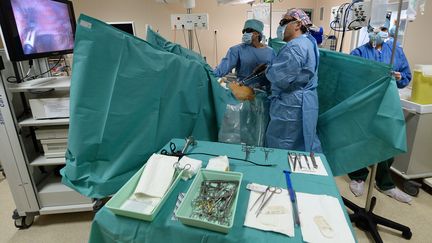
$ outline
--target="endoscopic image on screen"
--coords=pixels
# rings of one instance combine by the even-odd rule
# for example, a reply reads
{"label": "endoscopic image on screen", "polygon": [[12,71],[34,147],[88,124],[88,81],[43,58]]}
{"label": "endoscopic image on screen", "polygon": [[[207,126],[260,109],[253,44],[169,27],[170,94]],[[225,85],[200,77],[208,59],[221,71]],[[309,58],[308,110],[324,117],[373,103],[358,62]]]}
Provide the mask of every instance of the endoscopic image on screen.
{"label": "endoscopic image on screen", "polygon": [[69,17],[68,6],[64,3],[47,0],[27,1],[29,0],[11,0],[12,7],[16,23],[24,54],[29,54],[49,52],[71,49],[74,47],[74,43],[73,32]]}

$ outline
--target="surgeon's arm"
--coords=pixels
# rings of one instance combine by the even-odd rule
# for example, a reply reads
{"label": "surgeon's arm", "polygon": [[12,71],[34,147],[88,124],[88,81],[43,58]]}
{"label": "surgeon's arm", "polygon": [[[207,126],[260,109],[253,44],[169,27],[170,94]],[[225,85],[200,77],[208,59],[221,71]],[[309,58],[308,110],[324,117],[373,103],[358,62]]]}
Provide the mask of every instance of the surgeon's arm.
{"label": "surgeon's arm", "polygon": [[302,54],[300,49],[298,46],[294,46],[285,50],[276,57],[266,71],[266,78],[270,81],[272,86],[275,86],[282,90],[286,90],[292,82],[296,80],[297,76],[301,73],[301,66]]}
{"label": "surgeon's arm", "polygon": [[400,64],[398,68],[398,70],[394,70],[400,72],[401,76],[401,78],[400,80],[396,80],[397,82],[397,87],[399,88],[403,88],[407,86],[410,83],[412,76],[409,64],[405,55],[402,49],[400,48],[398,48],[399,56],[398,54]]}
{"label": "surgeon's arm", "polygon": [[220,77],[222,77],[226,75],[237,65],[239,57],[238,50],[235,48],[231,47],[228,51],[226,56],[222,59],[220,64],[215,68],[214,72],[215,76]]}

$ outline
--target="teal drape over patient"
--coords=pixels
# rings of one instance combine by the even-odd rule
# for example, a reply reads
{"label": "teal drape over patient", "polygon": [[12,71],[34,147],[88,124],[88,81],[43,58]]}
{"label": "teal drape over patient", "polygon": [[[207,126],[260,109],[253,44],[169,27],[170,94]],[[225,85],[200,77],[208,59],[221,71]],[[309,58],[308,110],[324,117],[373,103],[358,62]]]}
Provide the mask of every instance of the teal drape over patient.
{"label": "teal drape over patient", "polygon": [[75,44],[73,70],[70,94],[70,122],[66,165],[62,171],[63,183],[90,197],[100,198],[113,194],[138,170],[152,153],[156,151],[174,137],[185,137],[192,135],[198,139],[216,141],[218,133],[218,120],[222,122],[226,102],[235,102],[230,92],[221,88],[209,71],[204,61],[189,51],[169,44],[162,47],[171,47],[172,53],[133,36],[115,29],[98,20],[82,15],[78,21]]}
{"label": "teal drape over patient", "polygon": [[[201,140],[217,141],[218,132],[224,117],[227,104],[237,104],[230,91],[222,88],[217,82],[209,66],[198,54],[166,40],[149,29],[146,41],[113,28],[102,22],[82,14],[77,23],[70,97],[70,122],[66,166],[62,169],[63,183],[89,197],[100,198],[114,194],[145,162],[151,154],[159,149],[173,138],[181,138],[192,135]],[[320,107],[318,130],[324,152],[335,176],[346,173],[393,156],[405,150],[405,126],[395,82],[391,77],[388,66],[359,58],[328,51],[321,50],[318,88]]]}

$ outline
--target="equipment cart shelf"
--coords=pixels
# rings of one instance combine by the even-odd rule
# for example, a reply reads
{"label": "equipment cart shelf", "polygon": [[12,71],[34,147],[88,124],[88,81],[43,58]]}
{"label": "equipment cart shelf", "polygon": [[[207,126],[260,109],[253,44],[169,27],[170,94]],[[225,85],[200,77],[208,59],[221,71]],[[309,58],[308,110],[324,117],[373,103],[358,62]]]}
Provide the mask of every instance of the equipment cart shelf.
{"label": "equipment cart shelf", "polygon": [[5,52],[0,50],[6,69],[1,71],[0,90],[0,157],[16,207],[12,217],[17,228],[24,229],[30,227],[36,215],[91,211],[95,208],[95,202],[91,199],[83,196],[77,192],[61,183],[61,177],[58,171],[66,164],[64,155],[67,144],[69,118],[41,119],[34,119],[29,104],[29,99],[33,99],[69,96],[71,77],[60,77],[30,80],[15,84],[6,82],[7,77],[15,75],[11,69],[12,63],[5,58]]}
{"label": "equipment cart shelf", "polygon": [[30,163],[31,166],[42,166],[59,165],[64,165],[65,163],[65,158],[46,158],[45,156],[41,155],[31,162]]}
{"label": "equipment cart shelf", "polygon": [[29,117],[19,122],[19,125],[23,127],[27,126],[43,126],[62,125],[68,125],[69,123],[69,118],[48,119],[38,120],[37,120],[31,117]]}
{"label": "equipment cart shelf", "polygon": [[[423,105],[410,101],[411,89],[407,88],[400,90],[401,101],[406,123],[407,145],[408,150],[407,152],[396,157],[391,169],[405,180],[403,184],[404,191],[413,196],[417,195],[422,182],[420,179],[425,178],[432,177],[432,165],[430,153],[430,144],[432,140],[432,104],[428,105]],[[427,184],[425,180],[423,183]]]}

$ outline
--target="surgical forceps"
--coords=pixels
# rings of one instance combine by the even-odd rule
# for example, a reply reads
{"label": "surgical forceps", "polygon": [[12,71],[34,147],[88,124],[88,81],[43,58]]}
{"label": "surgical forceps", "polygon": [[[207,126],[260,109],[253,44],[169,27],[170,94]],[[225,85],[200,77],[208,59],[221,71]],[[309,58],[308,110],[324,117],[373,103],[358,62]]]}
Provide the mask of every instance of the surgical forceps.
{"label": "surgical forceps", "polygon": [[261,148],[261,149],[265,154],[265,159],[266,163],[268,160],[268,156],[270,152],[273,152],[273,149],[271,148]]}
{"label": "surgical forceps", "polygon": [[[258,217],[260,213],[261,213],[263,209],[268,203],[274,194],[279,194],[283,191],[281,190],[283,189],[276,187],[267,186],[266,190],[258,197],[249,210],[249,211],[253,209],[256,204],[261,200],[261,203],[258,208],[256,212],[256,217]],[[267,199],[266,196],[269,191],[270,195]]]}
{"label": "surgical forceps", "polygon": [[290,163],[291,161],[292,167],[292,171],[295,171],[296,169],[297,160],[298,158],[296,154],[291,152],[288,152],[288,159]]}
{"label": "surgical forceps", "polygon": [[248,145],[244,143],[242,143],[242,151],[246,152],[245,153],[245,160],[249,160],[250,153],[256,152],[255,151],[255,146],[251,145]]}

